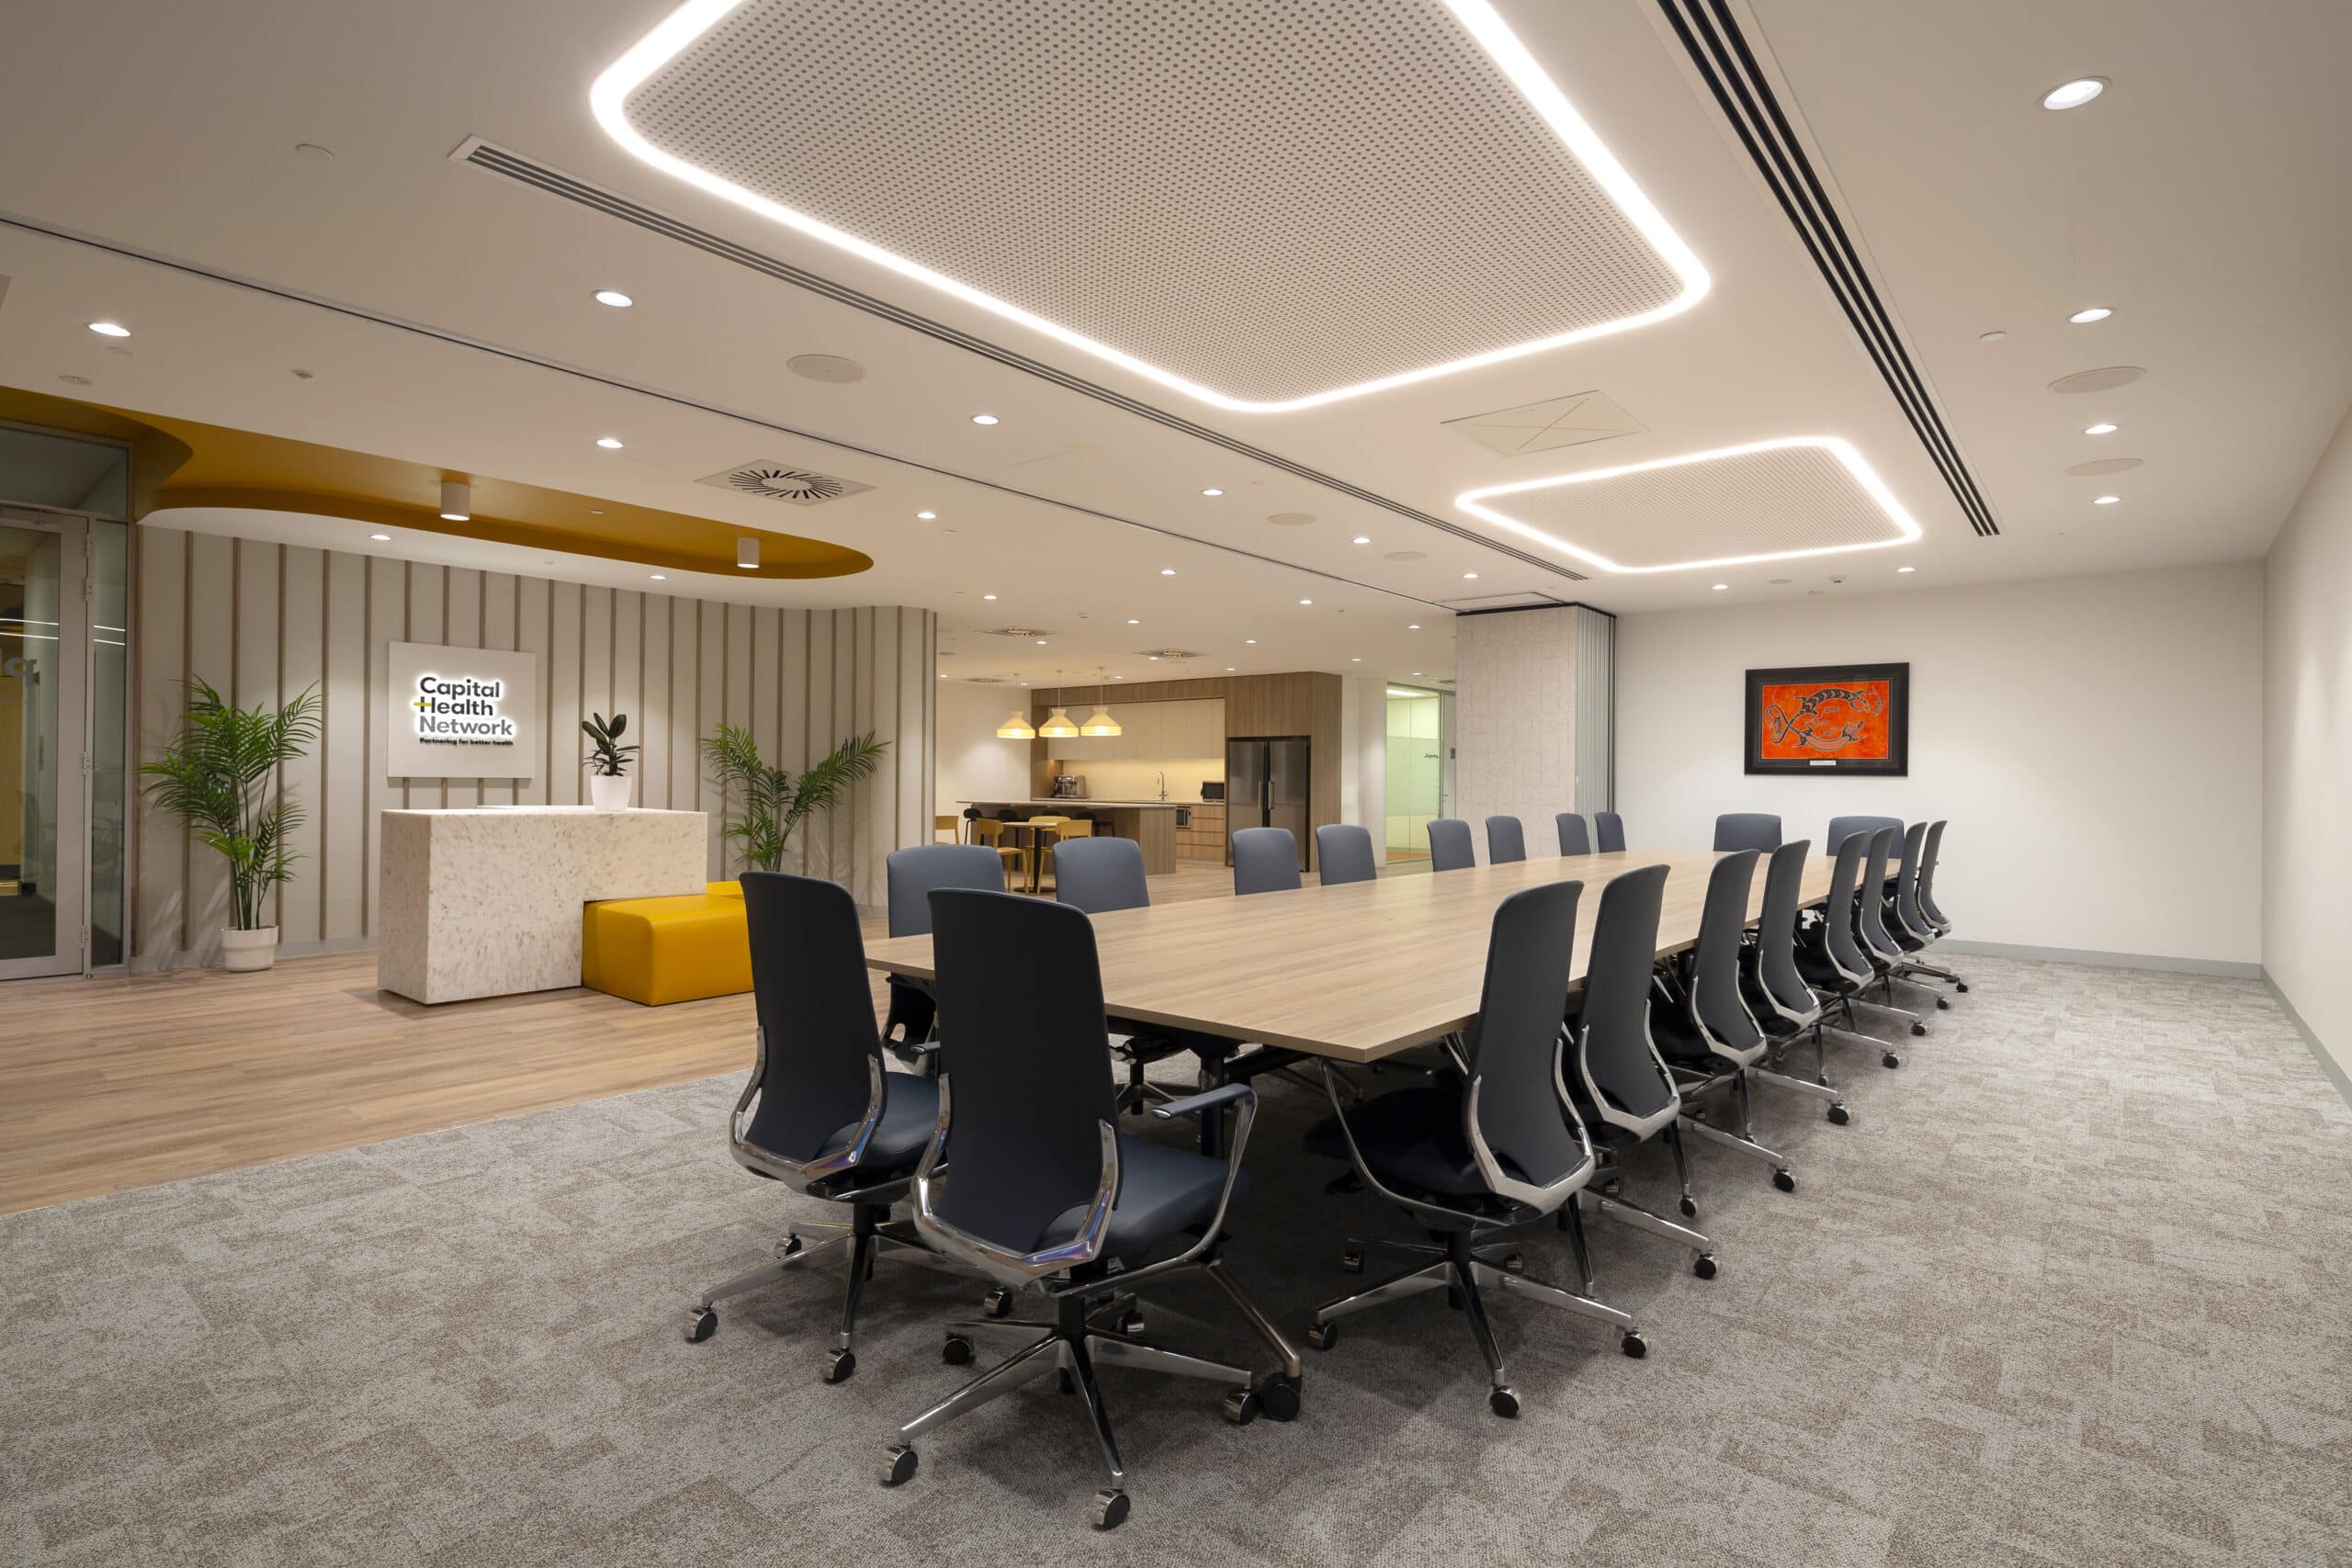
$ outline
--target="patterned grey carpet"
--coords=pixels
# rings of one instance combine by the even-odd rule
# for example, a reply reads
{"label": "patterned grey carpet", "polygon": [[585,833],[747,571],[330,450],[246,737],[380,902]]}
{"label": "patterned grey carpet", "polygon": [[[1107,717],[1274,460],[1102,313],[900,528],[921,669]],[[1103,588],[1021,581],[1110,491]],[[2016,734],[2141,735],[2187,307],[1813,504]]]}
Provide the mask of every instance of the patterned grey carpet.
{"label": "patterned grey carpet", "polygon": [[[1439,1295],[1354,1317],[1337,1348],[1310,1358],[1301,1420],[1226,1427],[1212,1387],[1109,1371],[1104,1381],[1133,1475],[1129,1525],[1098,1538],[1082,1517],[1097,1472],[1079,1411],[1045,1381],[931,1437],[910,1486],[879,1488],[876,1462],[893,1426],[963,1377],[939,1362],[939,1321],[972,1302],[958,1281],[887,1264],[870,1290],[857,1376],[838,1388],[816,1379],[841,1280],[834,1269],[742,1299],[709,1344],[683,1343],[680,1307],[696,1289],[762,1259],[794,1199],[730,1165],[720,1128],[736,1085],[719,1079],[0,1219],[0,1562],[31,1564],[623,1564],[872,1561],[1342,1564],[1566,1560],[1582,1551],[1667,1564],[2352,1563],[2352,1117],[2257,983],[1975,958],[1974,987],[1893,1074],[1856,1047],[1842,1061],[1859,1119],[1840,1129],[1783,1090],[1759,1089],[1759,1123],[1797,1162],[1799,1191],[1773,1192],[1760,1166],[1702,1147],[1698,1179],[1724,1272],[1702,1283],[1677,1249],[1610,1225],[1595,1230],[1603,1293],[1640,1316],[1655,1349],[1636,1363],[1600,1326],[1506,1301],[1496,1314],[1526,1414],[1513,1424],[1487,1414],[1476,1351]],[[1288,1327],[1348,1282],[1334,1263],[1343,1233],[1409,1234],[1372,1199],[1326,1197],[1327,1167],[1296,1152],[1312,1101],[1279,1085],[1266,1094],[1235,1266]],[[1213,1353],[1249,1343],[1209,1292],[1190,1284],[1151,1298],[1155,1333]],[[1529,1243],[1530,1271],[1566,1280],[1566,1247],[1548,1234]],[[1659,1194],[1664,1161],[1635,1167],[1634,1191]]]}

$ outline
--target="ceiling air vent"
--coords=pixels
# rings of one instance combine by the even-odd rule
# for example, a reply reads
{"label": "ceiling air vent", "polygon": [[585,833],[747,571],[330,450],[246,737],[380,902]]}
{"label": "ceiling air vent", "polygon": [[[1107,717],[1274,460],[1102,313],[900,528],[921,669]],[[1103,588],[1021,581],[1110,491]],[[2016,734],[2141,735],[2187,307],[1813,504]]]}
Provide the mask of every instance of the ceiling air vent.
{"label": "ceiling air vent", "polygon": [[701,483],[804,507],[814,506],[871,490],[872,486],[833,476],[812,472],[776,461],[754,459],[697,480]]}
{"label": "ceiling air vent", "polygon": [[1057,635],[1048,630],[1017,626],[984,629],[983,635],[1011,638],[1033,639]]}
{"label": "ceiling air vent", "polygon": [[1194,660],[1204,656],[1198,651],[1175,649],[1138,649],[1138,656],[1163,661],[1182,661]]}

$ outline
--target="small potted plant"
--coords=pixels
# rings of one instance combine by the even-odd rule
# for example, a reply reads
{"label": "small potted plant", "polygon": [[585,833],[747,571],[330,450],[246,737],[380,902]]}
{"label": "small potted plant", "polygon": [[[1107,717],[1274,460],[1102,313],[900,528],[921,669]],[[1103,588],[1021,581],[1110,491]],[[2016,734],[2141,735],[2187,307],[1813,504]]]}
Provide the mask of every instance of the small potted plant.
{"label": "small potted plant", "polygon": [[240,972],[268,970],[274,964],[278,927],[262,923],[268,890],[292,879],[291,863],[302,856],[288,852],[288,837],[305,818],[300,807],[279,784],[284,764],[305,756],[321,733],[323,700],[313,685],[279,708],[237,709],[201,679],[187,682],[192,699],[180,729],[157,760],[141,765],[150,799],[194,830],[198,840],[222,854],[230,865],[232,924],[222,931],[222,967]]}
{"label": "small potted plant", "polygon": [[625,769],[639,750],[639,745],[619,743],[628,725],[627,715],[616,713],[608,720],[593,711],[590,718],[582,722],[582,728],[593,743],[584,761],[591,771],[590,791],[593,807],[598,812],[616,812],[628,809],[631,786]]}

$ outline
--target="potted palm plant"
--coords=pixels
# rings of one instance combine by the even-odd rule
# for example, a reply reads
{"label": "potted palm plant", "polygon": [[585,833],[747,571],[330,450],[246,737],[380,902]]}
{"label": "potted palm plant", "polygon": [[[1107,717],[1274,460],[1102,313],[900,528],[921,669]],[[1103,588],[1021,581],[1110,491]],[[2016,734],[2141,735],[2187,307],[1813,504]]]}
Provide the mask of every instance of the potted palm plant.
{"label": "potted palm plant", "polygon": [[763,761],[752,733],[741,727],[723,723],[700,743],[702,751],[727,800],[741,802],[741,816],[725,827],[726,836],[738,841],[748,868],[776,871],[797,828],[811,812],[833,807],[851,785],[875,773],[889,743],[877,740],[871,732],[843,740],[833,751],[797,775]]}
{"label": "potted palm plant", "polygon": [[628,717],[618,712],[608,720],[593,711],[589,719],[582,721],[582,728],[592,741],[591,750],[583,761],[592,773],[589,780],[592,806],[598,812],[618,812],[628,808],[630,788],[625,768],[639,750],[638,744],[620,744],[620,738],[626,731]]}
{"label": "potted palm plant", "polygon": [[278,927],[263,923],[266,895],[293,875],[288,836],[306,818],[282,783],[281,767],[304,756],[320,737],[323,701],[313,685],[279,707],[237,708],[200,678],[188,682],[191,700],[180,729],[156,760],[141,765],[150,800],[182,820],[200,842],[224,855],[230,869],[232,924],[222,931],[222,967],[233,971],[260,971],[273,967]]}

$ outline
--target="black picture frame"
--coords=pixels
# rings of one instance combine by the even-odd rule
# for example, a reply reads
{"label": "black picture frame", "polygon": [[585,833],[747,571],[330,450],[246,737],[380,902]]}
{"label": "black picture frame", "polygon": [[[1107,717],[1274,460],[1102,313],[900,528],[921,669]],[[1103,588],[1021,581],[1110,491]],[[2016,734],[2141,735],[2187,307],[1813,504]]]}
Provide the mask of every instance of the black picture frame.
{"label": "black picture frame", "polygon": [[[1751,775],[1804,775],[1828,777],[1904,777],[1908,773],[1909,663],[1895,662],[1747,670],[1744,689],[1744,772]],[[1764,686],[1792,683],[1836,683],[1885,681],[1888,686],[1888,756],[1882,760],[1849,760],[1831,755],[1819,758],[1768,759],[1762,755],[1763,718],[1761,694]]]}

